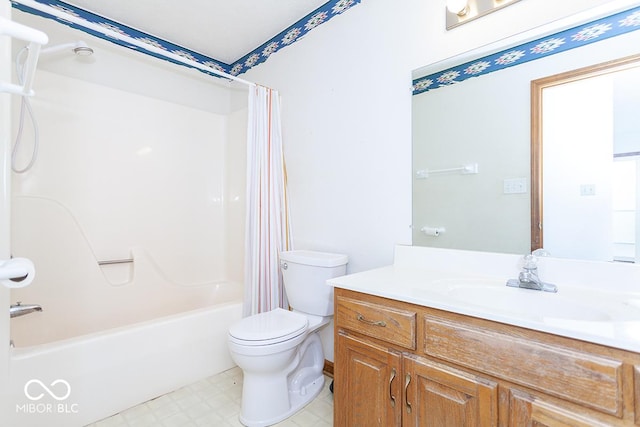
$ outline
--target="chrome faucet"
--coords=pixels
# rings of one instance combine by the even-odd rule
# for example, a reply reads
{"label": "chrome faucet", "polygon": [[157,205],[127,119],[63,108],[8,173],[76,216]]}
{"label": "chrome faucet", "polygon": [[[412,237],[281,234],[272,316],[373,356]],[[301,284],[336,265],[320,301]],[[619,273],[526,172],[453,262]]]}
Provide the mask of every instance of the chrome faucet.
{"label": "chrome faucet", "polygon": [[10,318],[18,317],[34,312],[42,312],[42,306],[35,304],[30,304],[22,305],[19,300],[15,305],[11,305],[9,310],[10,314]]}
{"label": "chrome faucet", "polygon": [[538,278],[537,259],[534,255],[529,254],[524,257],[523,269],[519,274],[518,279],[509,279],[506,284],[508,286],[550,292],[557,292],[558,289],[556,285],[544,282]]}

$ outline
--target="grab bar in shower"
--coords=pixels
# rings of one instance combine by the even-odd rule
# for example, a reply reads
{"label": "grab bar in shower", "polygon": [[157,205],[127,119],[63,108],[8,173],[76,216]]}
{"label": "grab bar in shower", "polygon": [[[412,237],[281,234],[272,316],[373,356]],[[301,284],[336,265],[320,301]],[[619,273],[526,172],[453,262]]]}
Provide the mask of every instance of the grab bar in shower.
{"label": "grab bar in shower", "polygon": [[99,266],[107,265],[120,264],[129,263],[133,263],[135,259],[130,258],[128,259],[123,259],[107,260],[99,261],[97,262]]}

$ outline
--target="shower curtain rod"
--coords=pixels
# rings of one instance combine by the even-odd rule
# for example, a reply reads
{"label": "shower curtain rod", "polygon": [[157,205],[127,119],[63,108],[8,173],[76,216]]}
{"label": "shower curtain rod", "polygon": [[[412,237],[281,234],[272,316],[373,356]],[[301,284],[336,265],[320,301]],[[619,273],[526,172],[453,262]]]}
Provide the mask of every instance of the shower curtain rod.
{"label": "shower curtain rod", "polygon": [[157,54],[195,68],[244,84],[251,87],[255,87],[256,83],[248,81],[222,71],[211,68],[189,59],[143,42],[129,36],[122,34],[99,25],[85,20],[79,17],[69,14],[45,4],[32,0],[13,0],[17,3],[48,14],[72,23],[95,32],[100,33],[111,38],[119,40],[153,53]]}

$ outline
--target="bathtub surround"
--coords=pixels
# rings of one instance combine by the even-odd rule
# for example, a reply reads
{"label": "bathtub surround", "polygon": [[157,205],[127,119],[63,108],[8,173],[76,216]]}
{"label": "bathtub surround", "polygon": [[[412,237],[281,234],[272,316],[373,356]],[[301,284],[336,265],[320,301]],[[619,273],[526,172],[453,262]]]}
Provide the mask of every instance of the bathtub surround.
{"label": "bathtub surround", "polygon": [[248,316],[278,308],[288,308],[288,301],[283,286],[278,257],[280,252],[290,250],[292,246],[287,190],[286,170],[284,158],[280,111],[280,97],[276,90],[259,86],[249,88],[247,142],[247,198],[245,244],[245,286],[244,315]]}
{"label": "bathtub surround", "polygon": [[[226,268],[242,260],[229,258],[227,245],[230,240],[243,238],[243,230],[228,221],[227,206],[241,201],[231,201],[225,186],[234,179],[243,180],[243,158],[231,159],[226,155],[229,131],[229,116],[178,105],[43,71],[37,73],[38,91],[32,102],[40,130],[39,158],[30,172],[13,176],[12,201],[12,251],[14,256],[32,258],[38,271],[31,286],[13,291],[12,300],[42,305],[44,312],[16,319],[12,324],[12,337],[17,346],[40,344],[56,340],[153,319],[210,304],[210,297],[204,298],[205,289],[232,283],[241,288],[241,277],[228,277]],[[100,261],[131,259],[129,263],[99,265]]]}
{"label": "bathtub surround", "polygon": [[[1,425],[40,426],[82,426],[233,366],[225,342],[228,324],[241,318],[247,111],[245,91],[242,103],[236,103],[233,88],[211,84],[211,77],[190,73],[172,65],[152,63],[102,41],[86,39],[96,51],[88,63],[69,56],[42,59],[36,75],[32,102],[40,130],[40,153],[32,171],[14,177],[12,184],[12,253],[34,258],[38,275],[31,286],[13,291],[7,303],[41,304],[43,311],[11,319],[11,336],[17,347],[8,350],[9,389],[4,413],[12,420]],[[78,39],[77,35],[55,33],[59,40]],[[13,119],[17,117],[19,98],[13,101]],[[51,22],[31,16],[31,23]],[[36,402],[29,399],[44,392],[45,396]],[[128,260],[132,262],[109,264],[114,260]],[[14,11],[20,20],[25,14]]]}

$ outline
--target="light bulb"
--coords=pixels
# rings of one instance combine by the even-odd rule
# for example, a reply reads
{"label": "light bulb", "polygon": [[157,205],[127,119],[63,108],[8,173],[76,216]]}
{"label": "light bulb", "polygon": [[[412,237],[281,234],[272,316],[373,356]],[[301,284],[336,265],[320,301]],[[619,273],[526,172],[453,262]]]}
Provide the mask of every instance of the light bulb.
{"label": "light bulb", "polygon": [[468,0],[447,0],[446,6],[449,12],[456,14],[460,16],[464,16],[468,11]]}

